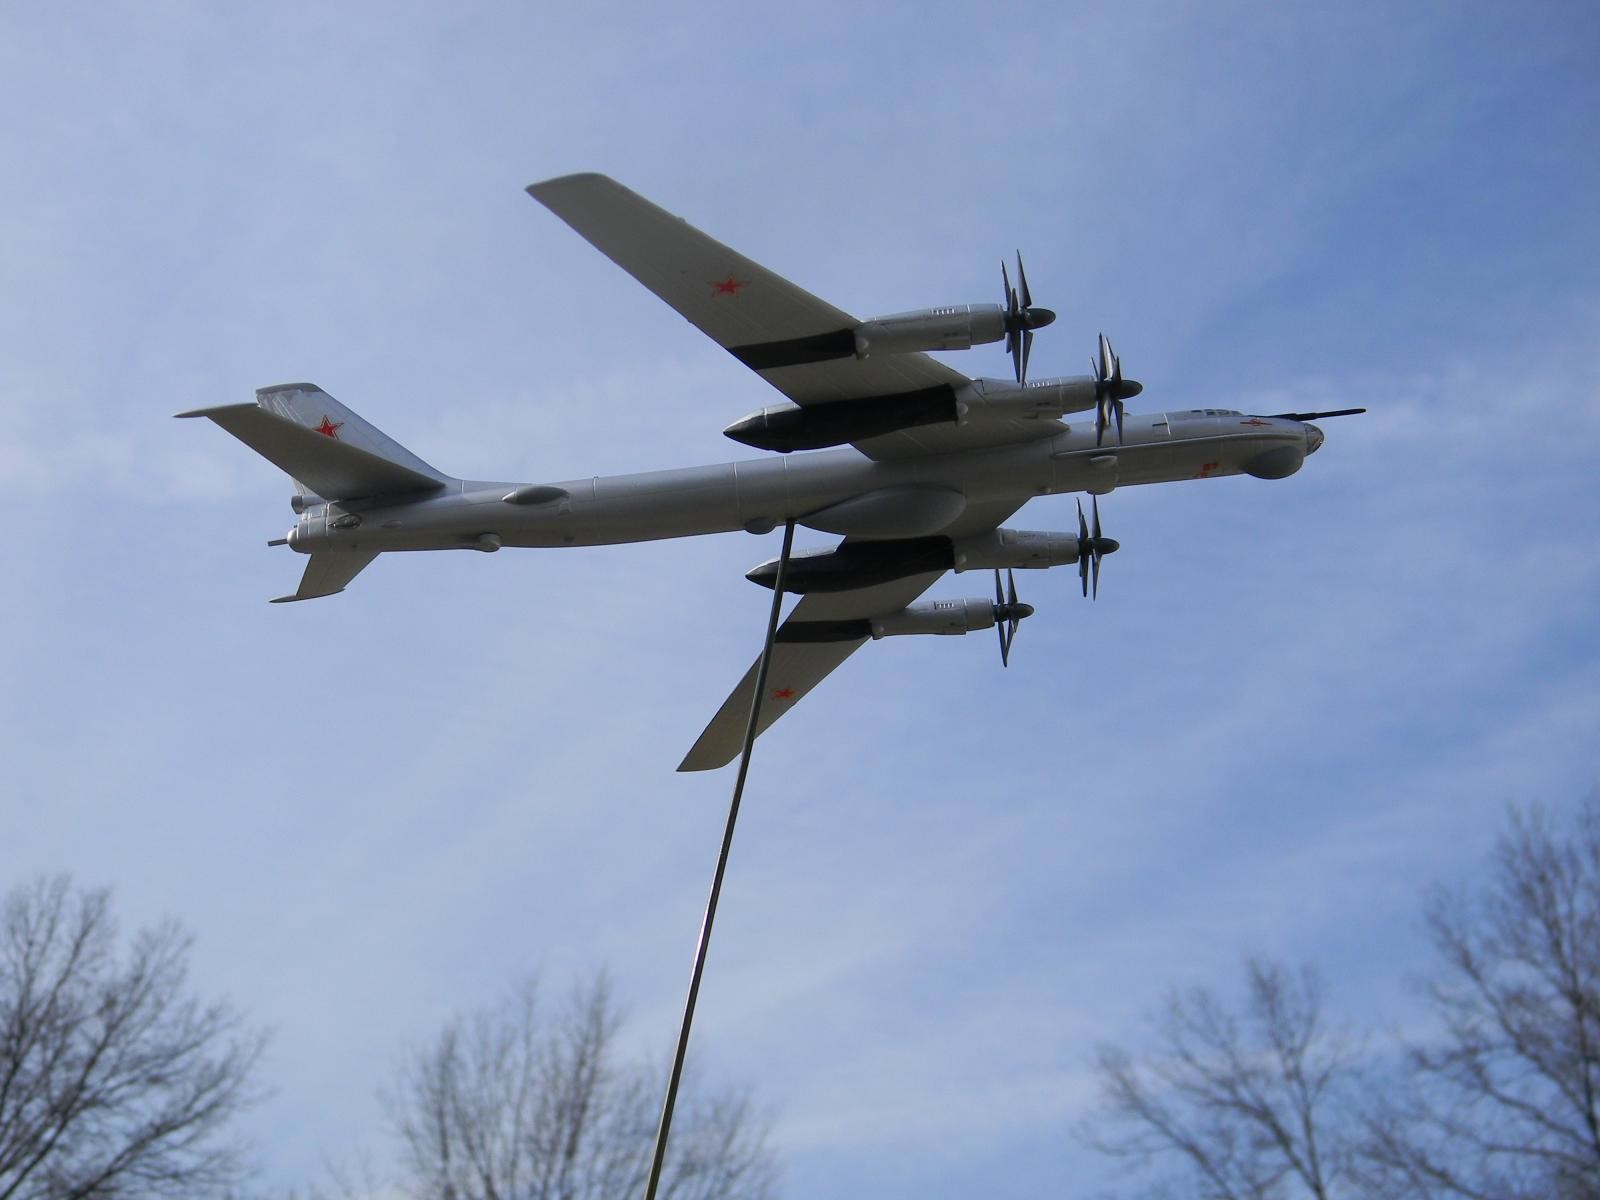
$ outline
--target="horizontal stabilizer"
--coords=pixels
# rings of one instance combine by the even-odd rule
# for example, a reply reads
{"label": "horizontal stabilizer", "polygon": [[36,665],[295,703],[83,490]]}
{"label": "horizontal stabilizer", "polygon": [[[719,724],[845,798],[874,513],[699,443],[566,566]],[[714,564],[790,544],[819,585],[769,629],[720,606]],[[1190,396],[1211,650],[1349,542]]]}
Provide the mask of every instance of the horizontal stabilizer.
{"label": "horizontal stabilizer", "polygon": [[180,417],[207,417],[322,498],[333,501],[440,490],[445,481],[272,413],[252,401],[179,413]]}
{"label": "horizontal stabilizer", "polygon": [[367,566],[379,555],[377,551],[322,551],[311,555],[296,593],[276,598],[271,603],[285,603],[338,594]]}

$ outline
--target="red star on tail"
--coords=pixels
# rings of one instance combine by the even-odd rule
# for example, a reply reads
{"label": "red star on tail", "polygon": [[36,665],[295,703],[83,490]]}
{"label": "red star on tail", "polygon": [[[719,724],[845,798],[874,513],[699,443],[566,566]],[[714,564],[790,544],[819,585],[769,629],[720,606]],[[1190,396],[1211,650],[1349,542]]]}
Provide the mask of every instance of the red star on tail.
{"label": "red star on tail", "polygon": [[747,281],[739,281],[731,274],[724,280],[711,283],[713,290],[713,295],[736,295],[739,289],[747,285]]}
{"label": "red star on tail", "polygon": [[325,436],[337,439],[339,430],[345,422],[332,422],[328,416],[324,415],[321,424],[315,427],[315,431]]}

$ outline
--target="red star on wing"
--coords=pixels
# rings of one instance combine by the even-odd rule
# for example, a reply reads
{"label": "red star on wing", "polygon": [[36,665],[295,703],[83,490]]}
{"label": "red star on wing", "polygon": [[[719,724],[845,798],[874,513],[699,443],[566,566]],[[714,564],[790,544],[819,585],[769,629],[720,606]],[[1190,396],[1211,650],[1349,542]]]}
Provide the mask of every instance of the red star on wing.
{"label": "red star on wing", "polygon": [[332,422],[328,416],[324,414],[321,424],[315,427],[315,431],[325,436],[337,439],[339,430],[345,422]]}
{"label": "red star on wing", "polygon": [[789,687],[773,690],[772,695],[774,699],[785,700],[791,699],[795,694],[795,689]]}
{"label": "red star on wing", "polygon": [[726,279],[710,283],[714,296],[727,295],[736,295],[740,288],[747,285],[747,281],[739,281],[730,273]]}

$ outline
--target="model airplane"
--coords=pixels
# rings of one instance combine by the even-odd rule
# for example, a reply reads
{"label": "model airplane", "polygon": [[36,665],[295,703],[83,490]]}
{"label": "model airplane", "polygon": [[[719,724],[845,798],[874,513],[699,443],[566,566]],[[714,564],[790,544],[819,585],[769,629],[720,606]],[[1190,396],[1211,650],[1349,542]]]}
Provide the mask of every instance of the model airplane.
{"label": "model airplane", "polygon": [[[467,481],[439,472],[310,383],[264,388],[254,401],[178,414],[210,419],[292,476],[297,525],[276,542],[310,557],[292,601],[337,594],[383,551],[603,545],[743,530],[763,534],[788,521],[843,538],[838,544],[792,556],[784,588],[803,597],[778,630],[759,727],[768,728],[865,642],[887,636],[997,630],[1004,663],[1019,621],[1034,612],[998,572],[1076,564],[1085,596],[1097,592],[1102,557],[1119,547],[1101,532],[1097,498],[1075,533],[1020,531],[1000,526],[1034,496],[1240,474],[1278,480],[1294,473],[1324,439],[1312,419],[1364,410],[1249,416],[1222,408],[1124,416],[1124,401],[1138,394],[1103,334],[1089,376],[1028,381],[1025,373],[1034,332],[1055,315],[1033,305],[1019,256],[1016,289],[1002,266],[1005,304],[951,306],[862,321],[816,298],[601,174],[578,174],[536,184],[526,189],[591,243],[789,399],[729,425],[726,436],[778,456],[705,467],[531,484]],[[680,771],[718,768],[738,755],[758,673],[753,665],[681,763]],[[1016,380],[972,379],[923,353],[1005,340]],[[944,571],[994,570],[994,598],[916,602]],[[748,578],[772,587],[777,563],[755,566]]]}

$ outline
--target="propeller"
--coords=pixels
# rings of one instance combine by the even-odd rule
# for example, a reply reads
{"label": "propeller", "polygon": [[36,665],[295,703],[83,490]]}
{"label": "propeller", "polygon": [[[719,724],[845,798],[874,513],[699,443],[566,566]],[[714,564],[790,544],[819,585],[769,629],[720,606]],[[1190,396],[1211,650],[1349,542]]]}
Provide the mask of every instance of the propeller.
{"label": "propeller", "polygon": [[1004,326],[1006,351],[1012,356],[1017,383],[1024,383],[1034,330],[1048,326],[1057,316],[1051,309],[1033,306],[1019,250],[1017,256],[1019,287],[1014,289],[1011,284],[1005,263],[1001,262],[1005,302]]}
{"label": "propeller", "polygon": [[1091,574],[1093,582],[1092,595],[1097,599],[1100,564],[1103,556],[1114,552],[1120,548],[1120,542],[1102,536],[1097,497],[1092,497],[1092,527],[1085,519],[1080,498],[1078,505],[1079,543],[1079,571],[1084,597],[1091,597]]}
{"label": "propeller", "polygon": [[1012,571],[1008,568],[1006,592],[1002,593],[999,569],[995,568],[995,603],[993,608],[1000,647],[1003,667],[1008,666],[1009,651],[1020,621],[1034,613],[1033,606],[1018,601]]}
{"label": "propeller", "polygon": [[1123,441],[1124,401],[1142,392],[1142,385],[1133,380],[1125,380],[1122,375],[1119,357],[1114,353],[1108,338],[1100,333],[1098,359],[1091,359],[1096,397],[1095,429],[1097,446],[1102,444],[1104,432],[1114,418],[1118,445]]}

